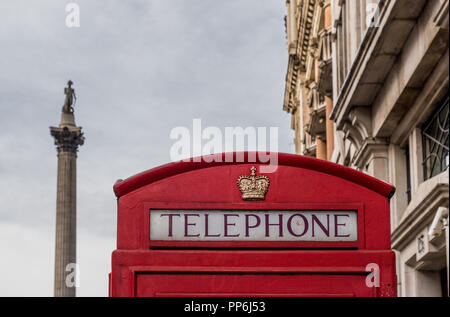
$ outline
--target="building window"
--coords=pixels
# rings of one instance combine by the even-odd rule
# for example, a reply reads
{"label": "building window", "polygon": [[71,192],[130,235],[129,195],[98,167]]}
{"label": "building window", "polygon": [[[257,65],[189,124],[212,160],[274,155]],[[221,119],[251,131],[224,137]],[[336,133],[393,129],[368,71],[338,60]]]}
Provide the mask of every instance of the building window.
{"label": "building window", "polygon": [[410,161],[409,144],[405,149],[406,177],[406,185],[407,203],[409,204],[411,201],[411,176]]}
{"label": "building window", "polygon": [[431,117],[429,121],[425,123],[422,129],[423,151],[423,155],[424,179],[426,180],[434,176],[439,174],[448,168],[449,164],[449,100],[448,97],[445,101]]}

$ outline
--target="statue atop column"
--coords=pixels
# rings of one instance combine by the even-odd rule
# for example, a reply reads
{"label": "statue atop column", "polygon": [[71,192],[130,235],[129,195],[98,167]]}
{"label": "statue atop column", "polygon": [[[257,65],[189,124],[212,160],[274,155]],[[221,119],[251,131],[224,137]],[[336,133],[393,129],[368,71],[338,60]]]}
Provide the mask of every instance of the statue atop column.
{"label": "statue atop column", "polygon": [[85,140],[83,132],[81,131],[81,127],[76,126],[75,121],[74,114],[74,110],[73,106],[76,99],[75,91],[72,87],[73,83],[70,79],[67,84],[69,86],[64,88],[64,92],[66,96],[64,105],[62,109],[61,119],[59,127],[50,127],[51,135],[54,137],[58,152],[68,152],[75,153],[78,151],[78,147],[84,144],[84,140]]}
{"label": "statue atop column", "polygon": [[64,105],[62,111],[65,113],[73,113],[74,111],[73,107],[74,103],[76,100],[75,90],[71,87],[73,84],[73,83],[70,79],[67,84],[69,86],[63,89],[66,96]]}

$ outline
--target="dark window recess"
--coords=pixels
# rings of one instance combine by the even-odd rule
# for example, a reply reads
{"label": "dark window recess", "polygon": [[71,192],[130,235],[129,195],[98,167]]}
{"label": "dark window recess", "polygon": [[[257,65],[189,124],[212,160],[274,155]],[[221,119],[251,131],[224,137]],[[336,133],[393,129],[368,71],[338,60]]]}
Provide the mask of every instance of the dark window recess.
{"label": "dark window recess", "polygon": [[442,291],[442,295],[443,297],[447,297],[449,296],[448,289],[447,269],[445,268],[441,270],[440,271],[441,287]]}
{"label": "dark window recess", "polygon": [[406,187],[407,200],[408,204],[410,203],[411,199],[411,179],[410,160],[409,145],[405,147],[405,152],[406,170]]}
{"label": "dark window recess", "polygon": [[423,160],[424,176],[425,180],[439,174],[448,168],[449,164],[449,100],[448,97],[431,117],[428,122],[426,122],[422,128],[423,154],[424,155]]}

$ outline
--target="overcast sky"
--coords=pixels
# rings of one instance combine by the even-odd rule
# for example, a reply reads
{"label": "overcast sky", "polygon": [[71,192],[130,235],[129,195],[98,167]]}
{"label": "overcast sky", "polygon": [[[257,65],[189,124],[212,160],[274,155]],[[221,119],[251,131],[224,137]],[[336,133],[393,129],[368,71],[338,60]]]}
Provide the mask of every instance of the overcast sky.
{"label": "overcast sky", "polygon": [[76,122],[85,131],[86,141],[79,151],[77,164],[77,200],[78,226],[77,257],[80,268],[81,287],[77,291],[77,296],[106,296],[111,253],[115,248],[116,220],[116,202],[112,187],[115,181],[170,161],[170,149],[174,142],[168,136],[173,127],[183,126],[192,129],[192,119],[201,118],[203,126],[232,127],[279,127],[278,151],[293,153],[290,116],[282,110],[282,104],[287,63],[286,41],[284,28],[285,2],[275,0],[126,0],[86,0],[72,1],[80,5],[80,28],[69,28],[65,26],[67,0],[0,0],[0,273],[0,296],[53,296],[57,159],[49,127],[58,125],[64,98],[63,90],[69,78],[73,81],[77,96],[75,108]]}

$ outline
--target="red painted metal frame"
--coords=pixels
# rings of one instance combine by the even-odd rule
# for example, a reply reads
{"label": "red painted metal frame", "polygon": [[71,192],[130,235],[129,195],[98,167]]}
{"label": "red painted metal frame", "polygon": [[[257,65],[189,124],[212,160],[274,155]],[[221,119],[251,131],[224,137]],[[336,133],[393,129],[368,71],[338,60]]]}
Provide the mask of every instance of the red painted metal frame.
{"label": "red painted metal frame", "polygon": [[316,210],[320,211],[324,210],[335,210],[356,211],[358,224],[358,241],[333,241],[329,242],[313,241],[228,241],[181,241],[175,240],[167,241],[147,240],[149,248],[154,247],[206,248],[304,248],[308,249],[323,248],[331,249],[336,248],[346,249],[344,248],[365,249],[364,208],[363,204],[350,203],[332,204],[312,204],[290,203],[267,203],[262,205],[257,203],[234,204],[236,203],[219,204],[197,203],[171,203],[153,202],[151,203],[144,203],[143,209],[145,222],[144,237],[150,237],[150,214],[152,209],[177,210],[210,210],[212,213],[215,210],[251,210],[256,212],[260,211],[281,210],[289,211],[290,210]]}
{"label": "red painted metal frame", "polygon": [[[265,201],[251,202],[243,201],[235,180],[241,175],[249,175],[250,167],[267,163],[261,162],[249,162],[250,153],[244,153],[244,161],[236,163],[239,153],[231,153],[234,162],[224,162],[227,154],[222,154],[223,162],[208,163],[203,159],[172,163],[147,171],[115,184],[114,191],[118,198],[117,247],[112,256],[112,271],[110,277],[110,296],[155,296],[165,293],[173,284],[173,275],[179,276],[183,282],[177,284],[170,296],[181,296],[208,289],[204,296],[247,296],[239,283],[233,285],[232,278],[226,287],[214,287],[215,274],[236,274],[237,279],[250,274],[256,274],[266,281],[271,275],[277,284],[284,280],[283,274],[291,274],[302,281],[295,292],[262,292],[267,295],[282,296],[298,296],[302,292],[306,292],[311,296],[324,296],[357,294],[364,296],[396,296],[395,255],[390,249],[390,230],[389,199],[395,191],[393,186],[352,169],[324,161],[290,154],[278,154],[278,170],[272,174],[264,174],[270,177],[270,186]],[[332,242],[218,241],[150,241],[150,215],[151,209],[222,210],[358,210],[358,240],[354,242]],[[355,292],[345,292],[339,287],[349,287],[348,281],[367,276],[366,267],[370,262],[380,265],[381,283],[380,288],[366,289],[363,279]],[[319,273],[324,278],[317,290],[305,285],[316,280]],[[325,280],[336,274],[340,276],[336,281],[340,285],[332,285]],[[200,279],[194,283],[191,274],[197,274]],[[262,281],[249,276],[246,281]],[[251,296],[259,296],[256,288]]]}
{"label": "red painted metal frame", "polygon": [[[395,254],[391,251],[350,251],[328,250],[326,252],[317,250],[299,251],[240,251],[232,250],[226,251],[168,250],[138,251],[118,250],[113,253],[113,270],[117,272],[126,283],[120,288],[113,288],[112,296],[137,296],[137,279],[139,275],[147,274],[154,275],[166,274],[179,276],[195,274],[199,282],[209,276],[220,274],[240,275],[244,274],[277,276],[286,274],[293,275],[309,276],[318,275],[335,275],[342,276],[343,281],[352,276],[360,276],[364,281],[369,273],[366,269],[367,263],[377,263],[380,267],[380,287],[366,288],[363,281],[360,289],[354,289],[353,292],[365,292],[367,296],[396,296]],[[258,294],[258,289],[248,293],[223,293],[217,292],[212,294],[204,293],[194,295],[203,297],[214,296],[239,296],[243,297],[250,296],[300,296],[289,292],[281,292],[270,294]],[[343,294],[332,294],[340,285],[328,285],[324,287],[317,286],[315,293],[320,296],[347,296]],[[195,286],[178,285],[173,288],[184,288],[191,289],[195,294]],[[298,292],[303,292],[305,285],[299,285]],[[189,296],[184,291],[177,296]],[[167,288],[169,285],[161,285]]]}

